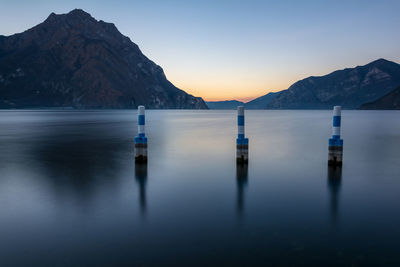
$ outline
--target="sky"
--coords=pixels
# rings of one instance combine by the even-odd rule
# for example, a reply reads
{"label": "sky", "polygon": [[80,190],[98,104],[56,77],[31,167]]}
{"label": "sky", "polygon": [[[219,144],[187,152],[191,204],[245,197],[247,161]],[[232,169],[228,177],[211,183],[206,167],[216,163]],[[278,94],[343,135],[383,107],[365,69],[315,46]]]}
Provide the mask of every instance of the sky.
{"label": "sky", "polygon": [[248,101],[259,96],[285,89],[298,80],[311,76],[325,75],[335,70],[364,65],[379,58],[383,58],[400,63],[400,0],[369,1],[365,0],[308,1],[288,0],[267,1],[251,0],[242,1],[232,0],[125,0],[118,1],[94,0],[0,0],[0,35],[9,35],[21,32],[44,21],[51,12],[58,14],[66,13],[75,8],[81,8],[97,19],[114,23],[120,31],[138,45],[145,55],[163,68],[167,77],[173,84],[189,93],[209,101],[228,100],[234,99]]}

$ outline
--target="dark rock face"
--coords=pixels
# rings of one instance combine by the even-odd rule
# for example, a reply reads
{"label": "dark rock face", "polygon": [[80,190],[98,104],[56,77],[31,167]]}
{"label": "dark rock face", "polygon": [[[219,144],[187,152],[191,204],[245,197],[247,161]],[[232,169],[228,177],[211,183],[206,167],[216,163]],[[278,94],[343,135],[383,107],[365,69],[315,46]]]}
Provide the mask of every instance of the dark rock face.
{"label": "dark rock face", "polygon": [[209,109],[235,109],[239,106],[243,106],[244,104],[243,102],[235,100],[227,100],[225,101],[212,101],[206,102],[207,105]]}
{"label": "dark rock face", "polygon": [[74,10],[67,14],[57,15],[53,13],[42,23],[22,33],[6,37],[0,35],[0,108],[57,107],[90,108],[135,108],[139,105],[144,105],[148,108],[172,108],[207,109],[206,105],[202,99],[188,94],[177,88],[167,80],[162,68],[144,56],[136,44],[130,41],[128,37],[122,35],[112,23],[98,21],[82,10]]}
{"label": "dark rock face", "polygon": [[310,77],[295,83],[286,90],[280,92],[266,107],[270,109],[329,109],[336,105],[340,105],[344,108],[352,109],[359,108],[361,104],[373,101],[393,90],[400,84],[400,65],[383,59],[380,59],[363,66],[336,71],[325,76],[317,77]]}
{"label": "dark rock face", "polygon": [[392,110],[400,110],[400,87],[398,87],[398,88],[389,93],[375,101],[361,105],[360,109],[371,109]]}

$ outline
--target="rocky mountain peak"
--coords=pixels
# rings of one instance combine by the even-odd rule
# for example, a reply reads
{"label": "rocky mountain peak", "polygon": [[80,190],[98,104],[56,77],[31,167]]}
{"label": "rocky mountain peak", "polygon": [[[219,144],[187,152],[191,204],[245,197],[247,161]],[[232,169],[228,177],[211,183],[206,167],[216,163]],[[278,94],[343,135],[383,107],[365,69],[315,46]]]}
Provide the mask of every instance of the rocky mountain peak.
{"label": "rocky mountain peak", "polygon": [[22,33],[0,39],[0,106],[23,107],[45,106],[43,107],[62,106],[81,108],[134,108],[139,105],[145,105],[150,108],[207,108],[203,100],[192,96],[177,88],[167,80],[162,68],[147,58],[129,38],[121,34],[114,24],[97,20],[83,10],[76,9],[66,14],[50,14],[44,22]]}
{"label": "rocky mountain peak", "polygon": [[60,34],[66,33],[71,34],[78,34],[87,37],[87,38],[100,39],[107,37],[108,41],[111,39],[115,38],[119,40],[129,39],[121,34],[113,23],[107,23],[101,20],[99,21],[94,18],[88,13],[80,9],[75,9],[66,14],[59,14],[51,13],[47,19],[42,23],[31,29],[31,30],[36,31],[42,31]]}
{"label": "rocky mountain peak", "polygon": [[72,10],[66,14],[67,17],[71,17],[83,19],[94,19],[90,14],[81,9],[74,9]]}
{"label": "rocky mountain peak", "polygon": [[78,22],[76,21],[85,22],[91,21],[94,22],[98,21],[94,18],[88,13],[81,9],[75,9],[65,14],[57,14],[53,12],[52,12],[44,22],[44,23],[48,22],[63,21],[67,21],[71,22],[73,21]]}
{"label": "rocky mountain peak", "polygon": [[373,61],[366,65],[366,66],[371,65],[378,65],[394,63],[390,61],[383,58],[379,58],[379,59]]}

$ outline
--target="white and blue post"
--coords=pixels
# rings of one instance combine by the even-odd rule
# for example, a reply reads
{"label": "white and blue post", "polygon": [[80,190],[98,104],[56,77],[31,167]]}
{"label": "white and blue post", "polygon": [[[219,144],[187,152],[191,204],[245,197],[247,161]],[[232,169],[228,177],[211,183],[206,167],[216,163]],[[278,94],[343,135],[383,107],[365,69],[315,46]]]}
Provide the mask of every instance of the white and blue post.
{"label": "white and blue post", "polygon": [[245,126],[244,107],[242,106],[238,106],[237,110],[238,114],[237,116],[238,128],[238,138],[236,139],[237,153],[236,152],[237,163],[242,163],[240,164],[248,163],[248,147],[249,141],[248,143],[248,138],[245,138]]}
{"label": "white and blue post", "polygon": [[341,119],[341,106],[334,106],[333,113],[333,119],[332,138],[329,139],[328,165],[333,166],[342,166],[343,150],[343,141],[340,137]]}
{"label": "white and blue post", "polygon": [[147,138],[145,135],[145,107],[143,106],[139,106],[138,109],[138,134],[139,135],[134,138],[135,148],[135,161],[138,162],[147,162]]}

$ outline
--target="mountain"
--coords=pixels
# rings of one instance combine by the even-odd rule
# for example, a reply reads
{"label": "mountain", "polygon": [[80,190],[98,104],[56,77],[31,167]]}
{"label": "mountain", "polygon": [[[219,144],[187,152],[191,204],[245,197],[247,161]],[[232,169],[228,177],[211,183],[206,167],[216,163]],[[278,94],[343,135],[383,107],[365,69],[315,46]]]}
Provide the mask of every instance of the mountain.
{"label": "mountain", "polygon": [[280,92],[272,92],[257,98],[253,100],[246,103],[245,106],[246,109],[265,109],[270,102],[278,96]]}
{"label": "mountain", "polygon": [[200,98],[190,95],[179,89],[167,80],[162,68],[147,58],[129,38],[121,34],[113,24],[97,20],[82,10],[76,9],[66,14],[57,15],[53,13],[42,23],[22,33],[6,36],[0,36],[0,108],[62,107],[70,107],[82,109],[89,108],[135,108],[139,105],[144,105],[148,108],[172,108],[207,109],[206,103]]}
{"label": "mountain", "polygon": [[372,102],[361,105],[360,109],[372,109],[393,110],[400,110],[400,85],[398,88],[378,99]]}
{"label": "mountain", "polygon": [[206,102],[207,105],[209,109],[236,109],[238,105],[239,106],[243,106],[244,104],[245,103],[240,101],[234,100],[227,100],[225,101],[210,101]]}
{"label": "mountain", "polygon": [[352,109],[358,108],[361,104],[373,101],[379,98],[393,90],[400,85],[400,65],[384,59],[380,59],[363,66],[336,71],[324,76],[306,78],[295,83],[286,90],[280,92],[266,107],[270,109],[329,109],[336,105],[342,105],[343,108]]}
{"label": "mountain", "polygon": [[239,106],[245,106],[246,109],[265,109],[268,103],[269,103],[280,93],[269,93],[265,95],[264,95],[246,103],[239,101],[235,100],[217,101],[206,102],[207,105],[209,109],[236,109],[238,105]]}

